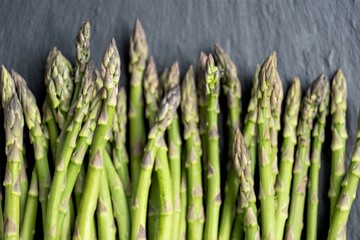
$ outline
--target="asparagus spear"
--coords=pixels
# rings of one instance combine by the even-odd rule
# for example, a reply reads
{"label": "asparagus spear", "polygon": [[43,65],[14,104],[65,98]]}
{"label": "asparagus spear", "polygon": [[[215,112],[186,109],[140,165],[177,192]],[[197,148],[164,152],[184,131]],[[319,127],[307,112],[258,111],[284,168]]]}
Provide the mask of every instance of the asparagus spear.
{"label": "asparagus spear", "polygon": [[218,104],[219,88],[219,71],[214,62],[212,55],[210,54],[206,62],[205,79],[207,92],[207,98],[208,102],[207,107],[208,125],[207,123],[208,143],[208,171],[207,176],[208,180],[208,184],[206,212],[207,218],[205,224],[205,239],[216,239],[218,236],[218,229],[220,208],[221,202],[220,169],[219,143],[218,124],[218,118],[219,108]]}
{"label": "asparagus spear", "polygon": [[28,87],[24,79],[20,75],[13,71],[12,75],[16,85],[18,94],[22,105],[26,124],[29,130],[30,136],[30,140],[34,148],[35,159],[35,163],[37,171],[36,174],[39,179],[39,186],[40,190],[39,195],[39,200],[41,204],[42,212],[42,217],[43,223],[45,223],[48,195],[51,183],[51,178],[47,156],[47,148],[45,144],[45,139],[41,127],[41,122],[40,113],[34,96]]}
{"label": "asparagus spear", "polygon": [[[181,193],[180,200],[181,206],[179,234],[178,240],[184,240],[186,239],[187,227],[187,181],[185,164],[185,160],[183,158],[181,170]],[[185,151],[182,151],[182,155],[183,153]]]}
{"label": "asparagus spear", "polygon": [[[245,239],[251,240],[254,239],[260,239],[260,233],[256,215],[257,214],[256,201],[256,196],[254,190],[254,184],[253,175],[251,171],[251,163],[250,154],[248,150],[243,137],[239,129],[236,129],[234,138],[233,149],[233,159],[234,167],[240,180],[241,185],[240,198],[240,204],[243,210],[245,215],[244,219]],[[241,228],[244,226],[234,226]]]}
{"label": "asparagus spear", "polygon": [[180,103],[180,93],[179,86],[177,86],[169,92],[164,98],[155,124],[149,132],[148,141],[145,151],[144,158],[141,165],[141,169],[138,184],[134,195],[132,207],[132,216],[131,239],[146,239],[146,219],[147,201],[150,185],[151,176],[158,148],[156,144],[163,136],[166,129],[171,123],[178,107]]}
{"label": "asparagus spear", "polygon": [[148,53],[148,49],[144,31],[140,21],[137,19],[135,23],[133,31],[130,38],[130,59],[129,72],[131,73],[130,88],[130,104],[128,118],[129,116],[130,134],[130,155],[132,184],[137,187],[137,179],[138,179],[141,166],[141,161],[145,144],[145,134],[143,98],[143,79],[145,68],[146,60]]}
{"label": "asparagus spear", "polygon": [[[179,232],[181,207],[180,199],[181,177],[181,148],[182,144],[181,139],[179,118],[177,113],[175,113],[174,118],[167,131],[169,149],[168,154],[170,165],[170,170],[172,187],[173,197],[173,232],[174,236],[179,236]],[[164,88],[165,94],[173,88],[180,83],[180,78],[179,65],[177,61],[171,66],[167,80],[164,84]]]}
{"label": "asparagus spear", "polygon": [[332,123],[331,127],[332,131],[332,142],[331,146],[332,156],[331,171],[329,195],[330,201],[330,223],[334,212],[341,192],[341,183],[344,177],[345,173],[345,167],[346,141],[348,137],[346,127],[346,111],[347,105],[346,101],[347,97],[347,89],[346,80],[341,69],[339,69],[335,75],[332,82],[331,97],[331,107]]}
{"label": "asparagus spear", "polygon": [[1,217],[0,218],[0,238],[3,239],[4,239],[4,220],[3,215],[4,217],[3,213],[4,215],[3,204],[3,196],[1,190],[0,192],[0,216],[3,216]]}
{"label": "asparagus spear", "polygon": [[342,185],[341,193],[338,202],[334,211],[330,226],[328,238],[329,240],[342,239],[346,239],[346,225],[351,208],[351,207],[356,196],[356,192],[358,184],[360,173],[359,169],[360,153],[360,113],[359,115],[358,128],[356,136],[356,142],[350,164]]}
{"label": "asparagus spear", "polygon": [[293,175],[291,199],[289,215],[287,222],[285,237],[293,239],[300,239],[302,230],[306,190],[308,168],[311,164],[309,159],[311,131],[313,127],[313,123],[319,104],[324,99],[322,99],[325,83],[327,81],[325,75],[321,74],[312,84],[303,98],[300,109],[300,116],[297,132],[297,136],[298,138],[294,169],[293,170]]}
{"label": "asparagus spear", "polygon": [[56,163],[57,163],[50,191],[45,228],[45,239],[57,238],[56,237],[58,233],[56,232],[58,211],[60,204],[63,183],[66,177],[67,169],[72,154],[75,147],[75,143],[84,118],[88,111],[90,98],[92,96],[94,77],[94,68],[92,64],[86,69],[84,80],[81,87],[78,101],[72,106],[66,118],[72,118],[68,127],[63,129],[60,135],[64,135],[64,140],[59,143],[56,150]]}
{"label": "asparagus spear", "polygon": [[278,133],[281,127],[280,124],[281,107],[283,98],[283,91],[282,84],[278,71],[276,71],[276,77],[274,82],[273,89],[270,100],[271,110],[270,132],[271,152],[272,172],[273,170],[274,180],[275,180],[278,173]]}
{"label": "asparagus spear", "polygon": [[201,145],[198,126],[199,116],[197,106],[197,98],[195,88],[195,79],[193,67],[191,65],[186,74],[181,87],[182,99],[181,103],[182,117],[182,121],[184,125],[184,138],[186,142],[186,156],[185,164],[187,171],[187,184],[188,188],[187,205],[187,238],[192,239],[202,239],[203,235],[203,230],[205,218],[203,203],[202,173],[201,162]]}
{"label": "asparagus spear", "polygon": [[[87,239],[90,235],[91,231],[90,231],[92,220],[96,207],[97,198],[100,188],[99,182],[101,178],[102,162],[102,155],[105,150],[105,146],[110,137],[111,129],[115,112],[116,100],[117,100],[118,84],[120,77],[120,59],[115,40],[113,38],[104,55],[101,67],[101,74],[104,81],[104,87],[106,90],[106,95],[103,101],[103,106],[97,122],[97,128],[96,128],[90,150],[89,159],[92,159],[89,165],[81,200],[80,202],[79,209],[76,221],[74,237],[76,239]],[[91,185],[94,181],[98,181],[95,185]]]}
{"label": "asparagus spear", "polygon": [[284,110],[283,129],[283,140],[281,148],[281,152],[280,167],[279,173],[277,177],[275,189],[277,198],[276,221],[276,239],[283,239],[283,237],[286,220],[288,217],[288,210],[290,202],[290,194],[295,148],[297,141],[296,134],[296,130],[298,122],[298,118],[301,100],[301,84],[299,78],[295,78],[287,93],[285,111]]}
{"label": "asparagus spear", "polygon": [[330,86],[329,82],[325,81],[322,99],[321,103],[319,104],[317,116],[316,117],[317,121],[315,125],[312,134],[312,141],[310,161],[311,163],[309,173],[308,191],[307,208],[307,222],[306,239],[313,240],[317,239],[318,201],[318,195],[319,173],[321,157],[322,145],[325,139],[325,131],[326,119],[329,112]]}
{"label": "asparagus spear", "polygon": [[[230,58],[230,56],[218,45],[216,43],[214,49],[215,53],[214,57],[219,67],[220,73],[222,73],[221,81],[224,92],[227,98],[227,104],[229,110],[227,124],[228,126],[229,138],[228,142],[233,143],[235,129],[240,127],[241,101],[241,87],[239,79],[237,77],[237,70],[235,65]],[[225,190],[225,197],[222,212],[219,231],[219,239],[229,239],[231,232],[231,228],[235,215],[233,211],[239,190],[239,183],[234,168],[229,168],[229,173],[226,181]],[[232,147],[230,143],[229,146],[229,163],[231,163]]]}
{"label": "asparagus spear", "polygon": [[23,159],[20,166],[20,188],[21,192],[20,199],[20,222],[22,222],[24,215],[27,198],[28,188],[29,188],[29,184],[26,171],[25,154],[25,144],[23,147],[23,155],[22,159]]}
{"label": "asparagus spear", "polygon": [[207,97],[206,93],[205,72],[205,68],[207,57],[204,52],[200,52],[196,70],[197,74],[196,80],[197,88],[198,101],[199,117],[199,132],[201,141],[202,155],[203,178],[204,192],[204,201],[206,201],[207,185],[207,171],[208,173],[207,167],[208,163],[207,156],[208,152],[207,121]]}
{"label": "asparagus spear", "polygon": [[43,123],[47,125],[46,126],[48,131],[49,138],[48,141],[50,145],[51,151],[51,155],[54,165],[56,165],[55,161],[56,157],[56,153],[57,139],[59,135],[59,130],[55,120],[54,116],[47,100],[45,98],[45,101],[43,107]]}
{"label": "asparagus spear", "polygon": [[35,229],[36,219],[38,204],[39,191],[38,190],[38,181],[37,168],[34,168],[32,174],[30,186],[28,193],[28,195],[26,205],[24,216],[22,223],[22,227],[20,235],[21,239],[34,239]]}

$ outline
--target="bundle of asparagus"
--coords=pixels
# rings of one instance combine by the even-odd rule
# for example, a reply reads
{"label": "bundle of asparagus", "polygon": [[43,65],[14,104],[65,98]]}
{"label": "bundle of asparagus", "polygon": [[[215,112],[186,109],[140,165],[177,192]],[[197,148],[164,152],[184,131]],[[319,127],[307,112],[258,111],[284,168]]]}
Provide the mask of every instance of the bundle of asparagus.
{"label": "bundle of asparagus", "polygon": [[[148,47],[142,24],[137,19],[130,40],[130,89],[128,93],[119,84],[121,63],[116,43],[113,39],[106,50],[99,71],[90,59],[90,24],[87,20],[80,28],[76,43],[75,67],[56,47],[50,51],[45,68],[46,95],[41,114],[34,96],[21,76],[14,71],[10,72],[2,65],[1,86],[1,101],[4,114],[6,165],[4,172],[5,205],[0,204],[0,239],[32,239],[36,238],[55,239],[282,239],[317,239],[319,180],[319,173],[327,116],[331,113],[332,144],[330,149],[332,154],[329,198],[330,227],[327,239],[345,239],[347,219],[355,197],[360,174],[360,114],[356,145],[347,172],[345,149],[347,136],[346,125],[346,80],[340,68],[336,73],[331,85],[323,73],[312,83],[302,98],[300,79],[295,78],[287,93],[283,115],[281,111],[284,91],[278,69],[276,52],[271,53],[255,71],[252,83],[251,98],[242,124],[241,86],[235,64],[228,53],[215,43],[214,55],[201,52],[197,68],[189,67],[181,82],[178,61],[159,76],[154,57],[148,58]],[[220,135],[219,114],[226,112],[228,139]],[[25,156],[24,131],[28,131],[33,151]],[[224,141],[227,159],[221,159],[220,141]],[[226,105],[218,102],[221,90],[227,98]],[[302,231],[304,218],[307,219],[306,232]],[[26,159],[35,159],[33,167]],[[27,175],[31,172],[30,184]]]}

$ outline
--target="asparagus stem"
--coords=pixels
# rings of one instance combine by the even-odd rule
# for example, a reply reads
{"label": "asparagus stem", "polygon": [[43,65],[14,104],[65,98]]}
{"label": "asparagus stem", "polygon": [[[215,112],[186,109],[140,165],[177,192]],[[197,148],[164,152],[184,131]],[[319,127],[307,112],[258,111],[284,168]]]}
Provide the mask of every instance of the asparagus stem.
{"label": "asparagus stem", "polygon": [[155,124],[150,131],[148,138],[148,142],[146,147],[143,161],[142,161],[138,184],[135,191],[132,208],[132,218],[131,239],[146,239],[146,222],[147,202],[149,191],[151,177],[156,155],[158,150],[156,144],[164,135],[166,128],[170,125],[180,103],[180,91],[178,86],[168,92],[168,93],[164,98]]}
{"label": "asparagus stem", "polygon": [[6,140],[5,145],[5,151],[7,158],[4,183],[5,189],[5,214],[4,218],[5,222],[4,231],[4,239],[19,239],[20,219],[20,197],[21,193],[20,184],[20,172],[23,153],[23,133],[24,119],[21,105],[16,93],[14,81],[8,71],[2,65],[1,88],[1,99],[4,112],[4,118],[5,136]]}
{"label": "asparagus stem", "polygon": [[142,156],[146,138],[145,134],[143,92],[143,80],[147,55],[148,55],[148,49],[145,34],[142,26],[138,18],[135,23],[133,32],[130,39],[130,59],[129,72],[131,73],[130,88],[130,104],[128,118],[129,116],[130,136],[130,155],[132,184],[137,187],[137,181],[139,177]]}
{"label": "asparagus stem", "polygon": [[0,193],[0,217],[1,215],[0,220],[0,238],[3,239],[4,239],[4,220],[3,215],[4,217],[3,213],[4,215],[3,204],[3,196],[1,190]]}
{"label": "asparagus stem", "polygon": [[24,215],[27,200],[27,196],[29,185],[28,180],[26,172],[26,167],[24,157],[25,159],[25,152],[23,156],[21,156],[20,172],[20,188],[21,192],[20,199],[20,223],[22,222]]}
{"label": "asparagus stem", "polygon": [[180,198],[181,208],[180,219],[179,234],[178,239],[181,240],[185,240],[187,235],[187,209],[187,180],[185,164],[185,160],[183,159],[182,163],[181,172],[181,189]]}
{"label": "asparagus stem", "polygon": [[46,98],[43,107],[43,112],[44,124],[46,123],[49,135],[49,140],[51,151],[51,156],[53,160],[54,165],[56,166],[56,153],[57,139],[59,135],[59,130],[57,125],[50,107],[48,102],[50,101],[47,99]]}
{"label": "asparagus stem", "polygon": [[34,96],[28,87],[24,79],[20,75],[13,71],[12,73],[17,89],[18,94],[22,105],[26,124],[29,130],[30,136],[30,140],[33,146],[34,150],[35,160],[35,164],[37,171],[36,173],[39,179],[39,200],[41,204],[42,212],[42,217],[43,225],[45,225],[46,217],[46,211],[47,207],[48,195],[51,183],[51,178],[48,160],[47,157],[47,148],[46,146],[43,132],[41,128],[41,122],[40,113],[38,108],[36,104],[36,100]]}
{"label": "asparagus stem", "polygon": [[219,144],[218,123],[219,105],[218,107],[219,85],[219,71],[214,62],[212,55],[210,54],[206,62],[205,79],[207,92],[207,98],[208,102],[207,107],[208,125],[207,123],[208,143],[208,171],[207,175],[208,181],[208,186],[206,212],[207,218],[205,224],[205,239],[217,239],[218,235],[218,229],[221,200],[220,177],[220,160],[219,151],[220,153]]}
{"label": "asparagus stem", "polygon": [[[215,59],[219,67],[220,73],[222,73],[221,82],[223,90],[227,98],[227,103],[229,111],[227,122],[229,135],[228,140],[229,143],[233,142],[235,129],[240,127],[240,117],[242,108],[241,103],[241,87],[239,79],[237,77],[237,69],[230,57],[219,45],[215,44],[214,50],[215,52]],[[219,239],[229,239],[230,237],[232,224],[234,220],[235,215],[233,211],[239,190],[239,183],[234,168],[230,167],[225,186],[225,197],[222,210],[219,232]],[[229,162],[231,166],[232,145],[229,144]]]}
{"label": "asparagus stem", "polygon": [[115,219],[116,219],[119,237],[119,239],[130,239],[130,212],[128,208],[128,204],[127,202],[125,189],[121,181],[119,176],[117,174],[114,166],[108,153],[106,151],[104,154],[104,165],[109,186],[111,195]]}
{"label": "asparagus stem", "polygon": [[317,240],[317,231],[318,211],[319,173],[320,166],[321,160],[321,156],[322,146],[325,139],[325,133],[326,119],[329,112],[330,86],[329,82],[327,80],[324,85],[322,100],[318,108],[318,112],[316,117],[317,121],[314,127],[312,134],[312,141],[310,161],[309,180],[308,184],[307,211],[307,220],[306,239],[313,240]]}
{"label": "asparagus stem", "polygon": [[288,217],[288,210],[290,202],[290,194],[295,148],[297,141],[296,134],[296,130],[298,123],[298,118],[301,100],[301,84],[299,79],[295,78],[287,93],[285,111],[284,110],[283,129],[283,140],[281,148],[280,168],[275,187],[277,199],[276,218],[276,239],[282,240],[284,232],[286,220]]}
{"label": "asparagus stem", "polygon": [[262,237],[265,239],[275,239],[275,203],[274,194],[275,196],[274,185],[275,181],[272,172],[270,130],[269,124],[271,117],[271,109],[270,99],[276,75],[277,61],[275,52],[272,52],[265,60],[262,66],[259,74],[258,91],[258,104],[257,127],[257,138],[258,146],[259,166],[260,182],[259,197],[261,204],[261,219]]}
{"label": "asparagus stem", "polygon": [[348,170],[343,182],[342,185],[341,193],[332,218],[328,238],[329,240],[342,239],[346,239],[346,225],[351,208],[353,202],[356,196],[356,192],[358,184],[360,173],[359,165],[360,157],[360,113],[359,115],[358,128],[356,136],[356,143]]}
{"label": "asparagus stem", "polygon": [[80,170],[76,179],[75,185],[74,187],[74,191],[76,207],[78,209],[80,204],[82,192],[83,192],[85,177],[86,179],[86,173],[85,166],[82,164],[80,168]]}
{"label": "asparagus stem", "polygon": [[[90,150],[89,159],[96,159],[95,155],[103,154],[104,151],[106,151],[105,147],[111,135],[111,128],[115,112],[115,108],[117,99],[118,85],[120,77],[120,59],[115,40],[113,38],[104,55],[101,67],[101,75],[104,80],[104,89],[106,89],[106,93],[104,97],[102,109],[100,113]],[[97,199],[100,188],[99,182],[93,185],[89,185],[89,182],[100,181],[102,165],[102,157],[100,157],[101,161],[101,164],[90,163],[86,176],[84,189],[80,203],[76,223],[74,237],[76,239],[86,239],[89,237],[92,220],[89,216],[93,216],[95,212]]]}
{"label": "asparagus stem", "polygon": [[39,195],[38,188],[38,181],[37,168],[35,167],[32,173],[31,181],[27,199],[25,211],[24,216],[22,223],[21,235],[21,239],[34,239],[36,220],[38,204],[38,199]]}
{"label": "asparagus stem", "polygon": [[[175,236],[179,236],[180,219],[181,207],[180,199],[181,177],[181,144],[182,146],[180,131],[180,127],[179,118],[176,112],[174,118],[167,131],[169,151],[168,150],[168,155],[170,166],[171,181],[172,185],[173,212],[173,225],[172,234]],[[167,80],[164,84],[165,95],[169,91],[174,87],[180,83],[180,76],[179,65],[176,61],[171,67],[168,76]]]}
{"label": "asparagus stem", "polygon": [[199,59],[198,59],[196,72],[197,74],[196,79],[198,100],[199,120],[199,131],[201,143],[202,153],[202,166],[203,170],[202,174],[203,178],[203,183],[204,201],[206,201],[207,191],[207,180],[208,182],[207,175],[208,171],[207,169],[208,165],[208,161],[207,157],[208,153],[208,147],[207,124],[207,96],[206,92],[205,73],[205,68],[207,57],[204,52],[200,52]]}
{"label": "asparagus stem", "polygon": [[313,123],[319,104],[324,99],[322,99],[325,83],[327,81],[326,76],[322,74],[314,81],[306,93],[302,101],[300,109],[300,116],[297,132],[297,147],[295,161],[293,171],[293,175],[291,199],[289,216],[286,229],[285,238],[300,239],[302,230],[306,190],[308,169],[310,165],[310,147],[311,131],[313,127]]}
{"label": "asparagus stem", "polygon": [[182,121],[184,125],[184,138],[186,142],[186,151],[185,164],[187,171],[187,178],[183,176],[184,181],[187,180],[188,191],[187,192],[187,239],[202,239],[203,235],[203,230],[205,218],[203,203],[202,171],[201,164],[201,145],[198,126],[199,116],[197,106],[197,100],[194,71],[192,67],[190,67],[186,74],[181,87],[182,97],[181,107],[182,113]]}
{"label": "asparagus stem", "polygon": [[334,77],[332,82],[331,97],[331,107],[332,123],[331,127],[332,131],[332,141],[331,148],[332,154],[330,184],[330,188],[328,193],[330,200],[330,223],[334,212],[341,192],[341,183],[343,179],[345,174],[346,146],[346,141],[348,137],[346,127],[346,113],[347,105],[346,101],[347,97],[347,89],[346,80],[341,69],[339,69]]}
{"label": "asparagus stem", "polygon": [[108,183],[106,171],[102,171],[101,176],[101,186],[99,194],[97,209],[98,236],[101,239],[115,239],[116,233],[115,220],[114,222],[113,209],[110,194],[109,185]]}
{"label": "asparagus stem", "polygon": [[76,140],[84,118],[88,111],[90,98],[93,90],[94,74],[94,68],[91,64],[87,69],[80,91],[80,95],[78,100],[72,107],[69,112],[67,117],[72,119],[68,127],[63,129],[61,134],[64,138],[57,147],[56,156],[56,161],[57,163],[50,191],[45,228],[45,239],[49,239],[56,238],[57,234],[56,230],[57,226],[58,209],[60,205],[63,184],[66,177],[68,165],[74,149]]}
{"label": "asparagus stem", "polygon": [[[245,216],[244,219],[245,239],[250,240],[256,239],[260,239],[260,233],[256,215],[257,214],[256,201],[256,196],[254,190],[254,182],[253,175],[251,171],[251,163],[250,154],[248,150],[243,137],[239,129],[238,128],[235,132],[233,147],[233,158],[234,168],[239,178],[241,184],[240,199],[240,204]],[[234,226],[240,228],[244,226],[243,225],[239,226]]]}

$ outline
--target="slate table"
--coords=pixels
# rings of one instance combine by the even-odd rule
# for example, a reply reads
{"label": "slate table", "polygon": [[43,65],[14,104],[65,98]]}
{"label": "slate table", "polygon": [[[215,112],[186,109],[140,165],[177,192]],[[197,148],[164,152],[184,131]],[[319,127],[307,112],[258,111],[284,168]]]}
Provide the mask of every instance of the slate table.
{"label": "slate table", "polygon": [[[11,69],[15,69],[26,78],[29,86],[36,96],[39,104],[43,101],[45,94],[43,81],[45,60],[49,50],[56,45],[63,54],[74,61],[74,41],[78,28],[85,19],[89,19],[92,25],[91,55],[94,61],[99,66],[104,50],[112,37],[116,39],[122,59],[122,72],[121,85],[128,85],[129,76],[127,71],[129,39],[130,32],[136,18],[140,19],[146,31],[150,52],[154,57],[160,70],[168,66],[175,60],[179,60],[182,77],[189,64],[195,64],[200,50],[211,52],[215,41],[229,51],[237,66],[243,89],[243,102],[245,107],[249,100],[251,78],[256,64],[261,62],[273,50],[278,51],[278,67],[286,90],[294,76],[300,77],[303,89],[307,88],[312,80],[323,71],[330,79],[339,66],[343,69],[348,85],[348,96],[347,127],[349,134],[347,157],[348,164],[354,143],[358,111],[360,107],[360,0],[328,1],[324,0],[310,1],[283,0],[275,1],[227,1],[223,0],[141,1],[110,0],[100,1],[91,0],[73,1],[69,0],[55,1],[22,1],[0,0],[0,63]],[[330,172],[330,130],[328,126],[322,161],[320,187],[319,218],[319,239],[326,238],[328,226],[328,212],[329,202],[327,196],[329,185],[328,179]],[[357,198],[351,211],[347,233],[348,239],[360,239],[359,223],[360,211],[360,198]],[[1,127],[1,163],[4,167],[4,131]]]}

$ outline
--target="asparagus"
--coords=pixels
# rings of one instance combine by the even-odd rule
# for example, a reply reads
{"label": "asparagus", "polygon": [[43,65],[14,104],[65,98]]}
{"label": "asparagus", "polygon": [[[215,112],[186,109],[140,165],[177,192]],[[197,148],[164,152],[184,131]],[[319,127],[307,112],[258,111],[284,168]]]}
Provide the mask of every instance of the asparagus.
{"label": "asparagus", "polygon": [[75,143],[84,118],[88,111],[90,98],[93,90],[94,74],[94,69],[93,65],[90,65],[85,72],[84,80],[82,83],[78,100],[71,108],[66,118],[72,118],[68,127],[63,129],[61,134],[64,138],[57,147],[56,152],[56,163],[57,163],[50,191],[45,228],[45,239],[49,239],[56,238],[57,234],[56,230],[57,224],[58,209],[60,205],[63,184],[66,177],[67,169],[72,154],[75,147]]}
{"label": "asparagus", "polygon": [[33,174],[35,174],[38,176],[40,193],[39,191],[39,200],[41,204],[42,214],[42,218],[44,224],[46,220],[46,214],[48,195],[51,183],[51,178],[48,160],[47,157],[47,146],[46,148],[43,132],[41,128],[41,119],[39,110],[36,104],[36,100],[34,96],[28,87],[24,79],[20,75],[13,71],[12,74],[14,80],[17,88],[18,95],[22,105],[26,124],[29,130],[30,136],[30,140],[34,148],[35,164],[37,172]]}
{"label": "asparagus", "polygon": [[[256,201],[256,196],[254,190],[254,184],[253,175],[251,171],[251,163],[250,154],[248,150],[243,137],[239,129],[236,129],[234,138],[233,151],[233,156],[234,168],[236,171],[239,178],[241,184],[240,199],[240,204],[243,210],[245,216],[244,219],[245,239],[251,240],[254,239],[260,239],[260,233],[256,215],[257,214]],[[244,227],[242,226],[234,226],[237,227]]]}
{"label": "asparagus", "polygon": [[146,220],[147,200],[149,191],[152,172],[158,148],[156,144],[164,135],[165,130],[171,123],[178,107],[180,103],[180,94],[179,87],[177,86],[169,92],[164,98],[155,124],[150,131],[148,137],[148,142],[145,148],[145,152],[140,171],[138,184],[133,199],[132,210],[131,239],[146,239]]}
{"label": "asparagus", "polygon": [[360,113],[359,115],[358,128],[356,136],[356,142],[349,167],[343,182],[340,196],[333,214],[333,217],[331,221],[329,233],[328,238],[329,240],[338,239],[346,239],[346,225],[350,211],[351,207],[356,196],[356,192],[358,184],[360,174],[359,170],[360,152]]}
{"label": "asparagus", "polygon": [[37,168],[34,168],[31,179],[30,187],[27,196],[28,194],[26,205],[24,216],[22,223],[22,227],[20,235],[21,239],[34,239],[35,229],[36,219],[38,204],[39,191],[38,190],[38,179]]}
{"label": "asparagus", "polygon": [[130,154],[132,185],[137,186],[141,165],[141,161],[145,144],[145,132],[143,102],[143,79],[145,68],[146,60],[148,53],[148,49],[144,31],[140,21],[137,19],[135,23],[133,32],[130,38],[130,59],[129,72],[131,73],[130,88],[130,104],[128,118],[129,116],[130,136]]}
{"label": "asparagus", "polygon": [[[76,221],[74,237],[76,239],[86,239],[89,237],[92,220],[89,216],[93,216],[96,208],[97,197],[99,193],[100,187],[99,182],[101,178],[102,162],[102,155],[105,150],[105,146],[110,137],[111,129],[115,112],[116,100],[117,100],[118,84],[120,77],[120,59],[115,40],[113,38],[104,55],[101,67],[101,75],[104,80],[104,87],[106,90],[106,95],[103,101],[102,109],[97,122],[97,128],[96,128],[90,150],[89,159],[92,159],[89,165],[81,200],[80,202],[79,209]],[[96,180],[96,184],[92,185]]]}
{"label": "asparagus", "polygon": [[49,137],[48,141],[50,145],[51,151],[51,156],[53,160],[54,165],[56,165],[55,161],[56,155],[56,153],[57,139],[59,135],[59,130],[55,120],[54,116],[47,100],[45,100],[43,107],[43,123],[46,124],[47,129]]}
{"label": "asparagus", "polygon": [[[218,45],[216,43],[214,48],[215,54],[215,59],[223,76],[221,78],[222,86],[227,99],[227,103],[229,111],[227,123],[229,135],[229,143],[232,143],[234,139],[234,135],[235,129],[240,127],[241,101],[241,87],[239,79],[237,77],[237,70],[235,65],[230,58],[230,56]],[[234,168],[229,168],[229,174],[226,181],[225,190],[225,197],[222,212],[219,231],[219,239],[229,239],[231,232],[231,228],[235,215],[233,210],[234,208],[239,189],[239,183]],[[229,163],[231,163],[232,146],[229,144],[229,156],[230,160]]]}
{"label": "asparagus", "polygon": [[70,108],[70,104],[74,86],[73,79],[73,69],[71,63],[62,55],[60,51],[57,51],[57,53],[49,70],[47,73],[47,91],[49,102],[51,105],[55,119],[60,129],[62,129],[68,112]]}
{"label": "asparagus", "polygon": [[302,230],[304,209],[306,191],[308,167],[311,164],[309,159],[311,131],[313,127],[313,123],[319,104],[324,99],[322,99],[325,83],[327,81],[325,75],[321,74],[312,84],[303,98],[300,109],[300,117],[297,132],[297,147],[295,160],[295,164],[293,170],[293,176],[291,198],[289,216],[286,229],[285,238],[300,239]]}
{"label": "asparagus", "polygon": [[201,156],[202,152],[198,126],[199,116],[197,106],[197,98],[195,90],[195,79],[193,67],[191,65],[186,74],[181,87],[182,101],[181,100],[182,120],[184,127],[184,138],[186,142],[186,151],[185,164],[187,171],[187,187],[189,191],[187,193],[187,238],[192,239],[202,239],[203,235],[203,230],[205,218],[203,203],[202,170],[201,165]]}
{"label": "asparagus", "polygon": [[329,111],[330,85],[328,81],[325,81],[322,99],[321,103],[319,104],[317,116],[316,115],[317,120],[312,133],[312,141],[310,161],[311,163],[309,173],[308,191],[307,208],[307,223],[306,238],[310,240],[313,239],[313,240],[317,239],[318,201],[319,173],[321,157],[322,145],[325,139],[325,131],[326,119]]}
{"label": "asparagus", "polygon": [[218,235],[218,228],[220,208],[221,203],[220,170],[219,142],[218,125],[218,118],[219,108],[218,104],[219,88],[219,71],[214,62],[212,55],[210,54],[206,62],[205,79],[207,92],[207,101],[208,99],[207,109],[208,125],[207,123],[208,143],[208,171],[207,175],[208,181],[207,201],[206,210],[207,218],[205,224],[205,239],[216,239]]}
{"label": "asparagus", "polygon": [[276,218],[276,239],[283,239],[283,237],[286,220],[288,217],[288,210],[290,202],[290,194],[292,174],[294,159],[295,148],[297,141],[296,134],[296,130],[298,122],[298,118],[301,100],[301,84],[299,78],[295,78],[287,93],[285,111],[284,110],[283,129],[283,140],[281,148],[280,168],[279,173],[277,177],[275,187],[277,199]]}
{"label": "asparagus", "polygon": [[345,164],[346,160],[345,156],[346,152],[346,141],[348,137],[346,127],[346,113],[347,105],[346,101],[347,97],[347,91],[346,80],[341,69],[339,69],[335,75],[332,82],[331,97],[331,108],[332,122],[331,126],[332,132],[332,139],[331,148],[332,154],[330,184],[330,188],[328,193],[330,200],[330,223],[334,212],[341,192],[341,183],[344,177],[345,173]]}
{"label": "asparagus", "polygon": [[20,188],[21,192],[20,199],[20,222],[22,222],[24,215],[26,205],[28,189],[29,188],[29,184],[26,171],[25,154],[25,144],[23,147],[24,150],[23,153],[22,161],[20,165]]}
{"label": "asparagus", "polygon": [[201,141],[202,155],[203,178],[204,190],[204,199],[206,202],[207,184],[207,171],[208,173],[207,167],[208,163],[207,156],[208,152],[207,125],[207,97],[206,93],[205,72],[205,68],[207,57],[204,52],[200,52],[199,58],[197,64],[197,70],[196,68],[197,76],[196,82],[197,84],[198,106],[199,114],[199,132]]}
{"label": "asparagus", "polygon": [[109,185],[112,201],[114,212],[114,216],[116,220],[118,229],[119,239],[130,239],[130,212],[128,206],[128,202],[127,202],[125,189],[121,181],[119,176],[117,174],[114,166],[109,155],[108,155],[106,151],[104,153],[104,165]]}
{"label": "asparagus", "polygon": [[0,220],[0,238],[3,239],[4,239],[4,220],[3,215],[4,217],[3,212],[4,214],[3,207],[3,203],[2,205],[3,197],[1,190],[0,193],[0,217],[1,215]]}
{"label": "asparagus", "polygon": [[184,160],[182,161],[181,174],[181,188],[180,199],[181,207],[179,233],[178,239],[181,240],[186,240],[187,226],[187,183],[186,170]]}
{"label": "asparagus", "polygon": [[278,173],[278,133],[281,127],[280,124],[281,107],[283,98],[283,91],[282,84],[278,71],[276,71],[276,77],[274,82],[273,89],[270,100],[271,110],[270,132],[271,152],[272,172],[273,170],[274,180],[275,180]]}
{"label": "asparagus", "polygon": [[[174,236],[179,236],[179,232],[181,207],[180,199],[181,179],[181,148],[182,144],[181,139],[179,118],[176,112],[174,118],[167,131],[169,149],[168,154],[170,165],[171,181],[172,185],[173,199],[173,232]],[[176,61],[171,67],[168,76],[167,80],[164,85],[165,94],[177,85],[179,84],[180,80],[179,65]]]}

